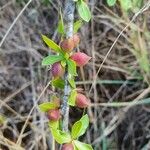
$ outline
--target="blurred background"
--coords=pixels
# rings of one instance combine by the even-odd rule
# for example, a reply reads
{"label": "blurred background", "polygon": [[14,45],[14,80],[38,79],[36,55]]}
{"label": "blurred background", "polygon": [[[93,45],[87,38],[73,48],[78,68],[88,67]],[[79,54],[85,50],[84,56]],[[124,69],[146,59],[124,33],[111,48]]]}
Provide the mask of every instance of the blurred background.
{"label": "blurred background", "polygon": [[[110,7],[105,0],[89,0],[88,3],[92,13],[92,20],[88,23],[84,23],[79,31],[81,39],[79,50],[86,53],[93,58],[83,69],[78,69],[79,76],[76,79],[78,87],[83,88],[92,103],[91,107],[87,111],[90,117],[90,126],[85,135],[81,137],[82,141],[92,144],[94,150],[150,150],[150,55],[150,1],[146,0],[118,0],[114,6]],[[51,53],[51,52],[42,41],[41,34],[45,34],[57,43],[61,40],[57,30],[60,6],[63,10],[64,1],[58,0],[33,0],[19,17],[10,32],[8,30],[19,13],[21,12],[28,2],[28,0],[0,0],[0,42],[8,31],[7,37],[0,47],[0,150],[51,150],[52,138],[47,125],[48,120],[45,116],[45,114],[40,112],[37,104],[50,100],[50,96],[55,93],[54,89],[50,86],[46,88],[47,83],[51,80],[51,75],[50,68],[41,66],[41,59]],[[70,108],[70,126],[81,117],[83,110],[76,108]],[[76,20],[78,20],[78,15],[76,11]],[[98,73],[97,79],[94,77]],[[118,35],[120,36],[117,40]]]}

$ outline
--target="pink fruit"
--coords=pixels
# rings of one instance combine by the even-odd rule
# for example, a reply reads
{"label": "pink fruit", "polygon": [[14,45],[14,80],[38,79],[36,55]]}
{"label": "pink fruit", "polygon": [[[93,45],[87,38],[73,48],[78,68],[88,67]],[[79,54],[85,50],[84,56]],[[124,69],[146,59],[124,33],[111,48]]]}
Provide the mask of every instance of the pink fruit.
{"label": "pink fruit", "polygon": [[90,57],[84,53],[80,52],[76,52],[78,53],[74,53],[70,58],[75,61],[77,66],[81,67],[88,63],[88,61],[92,58]]}
{"label": "pink fruit", "polygon": [[74,150],[74,148],[72,144],[73,143],[68,143],[63,145],[61,150]]}
{"label": "pink fruit", "polygon": [[64,72],[64,68],[62,66],[60,62],[57,62],[53,64],[52,67],[52,75],[55,77],[59,77],[63,76]]}
{"label": "pink fruit", "polygon": [[66,52],[71,52],[73,50],[74,46],[73,38],[71,38],[63,40],[60,44],[61,49],[65,51]]}
{"label": "pink fruit", "polygon": [[52,109],[54,110],[49,110],[47,116],[48,114],[48,119],[54,121],[58,121],[61,117],[60,111],[57,109]]}
{"label": "pink fruit", "polygon": [[76,106],[78,106],[80,108],[84,108],[88,107],[90,103],[89,102],[85,96],[83,94],[79,93],[78,93],[76,97]]}
{"label": "pink fruit", "polygon": [[75,47],[79,44],[80,40],[80,38],[78,34],[77,33],[73,35],[73,37],[74,47]]}

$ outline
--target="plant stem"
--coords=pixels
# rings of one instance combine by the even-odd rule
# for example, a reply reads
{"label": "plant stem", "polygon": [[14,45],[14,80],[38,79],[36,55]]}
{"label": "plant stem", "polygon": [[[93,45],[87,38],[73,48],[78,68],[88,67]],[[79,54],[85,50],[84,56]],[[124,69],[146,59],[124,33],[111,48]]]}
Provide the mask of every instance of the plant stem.
{"label": "plant stem", "polygon": [[[66,38],[72,37],[73,33],[73,28],[74,18],[75,2],[72,0],[66,0],[64,12],[64,20],[65,28]],[[68,131],[69,115],[69,108],[68,104],[67,104],[70,91],[70,86],[67,79],[68,79],[68,75],[67,66],[66,69],[64,77],[65,83],[64,94],[63,101],[61,107],[62,114],[63,118],[61,119],[63,119],[62,124],[62,130],[64,131]]]}

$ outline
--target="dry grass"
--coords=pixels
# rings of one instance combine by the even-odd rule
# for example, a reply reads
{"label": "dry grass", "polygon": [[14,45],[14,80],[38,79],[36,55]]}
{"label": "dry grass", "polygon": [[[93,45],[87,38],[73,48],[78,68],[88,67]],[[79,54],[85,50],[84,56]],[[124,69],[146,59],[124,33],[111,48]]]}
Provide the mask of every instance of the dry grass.
{"label": "dry grass", "polygon": [[[91,123],[86,135],[82,137],[82,140],[92,144],[95,150],[148,150],[150,146],[150,113],[149,109],[150,81],[150,77],[149,73],[150,69],[150,16],[149,5],[150,1],[144,1],[145,8],[135,14],[125,15],[118,5],[110,9],[104,2],[100,1],[95,2],[91,0],[90,4],[93,16],[91,23],[85,25],[80,29],[81,39],[80,50],[86,52],[94,58],[84,69],[80,69],[77,85],[85,89],[85,93],[90,99],[93,105],[87,110],[90,117]],[[50,71],[46,68],[41,66],[41,59],[51,52],[43,45],[40,35],[44,33],[57,42],[59,42],[59,36],[56,30],[58,19],[58,13],[60,1],[50,3],[46,5],[37,0],[34,0],[25,10],[16,21],[14,25],[8,34],[3,44],[0,48],[0,122],[2,122],[0,129],[0,148],[3,150],[11,149],[19,150],[24,149],[29,150],[36,149],[43,150],[50,149],[53,141],[50,133],[47,127],[47,119],[38,109],[37,104],[50,100],[50,96],[55,92],[49,84],[51,77]],[[18,3],[14,0],[0,0],[0,41],[4,36],[10,27],[15,19],[27,2]],[[73,122],[82,116],[82,110],[72,108],[70,111],[71,121]],[[128,102],[122,108],[123,102]]]}

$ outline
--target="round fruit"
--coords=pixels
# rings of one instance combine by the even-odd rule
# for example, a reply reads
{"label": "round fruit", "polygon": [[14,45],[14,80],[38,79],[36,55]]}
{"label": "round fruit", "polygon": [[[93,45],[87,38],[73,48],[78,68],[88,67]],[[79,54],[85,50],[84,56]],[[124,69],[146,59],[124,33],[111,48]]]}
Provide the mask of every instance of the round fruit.
{"label": "round fruit", "polygon": [[71,52],[72,51],[74,47],[74,43],[72,38],[67,39],[63,40],[60,44],[61,49],[65,51],[66,52]]}
{"label": "round fruit", "polygon": [[77,66],[81,67],[87,64],[88,62],[91,58],[92,57],[90,57],[84,53],[80,52],[76,52],[78,53],[74,53],[70,58],[75,61]]}
{"label": "round fruit", "polygon": [[47,116],[48,114],[48,119],[54,121],[58,121],[61,117],[61,115],[59,109],[52,109],[54,110],[49,110]]}
{"label": "round fruit", "polygon": [[52,70],[51,68],[52,72],[52,75],[55,77],[59,77],[63,76],[64,72],[64,68],[62,66],[60,62],[57,62],[52,65]]}
{"label": "round fruit", "polygon": [[74,150],[74,148],[72,144],[73,143],[68,143],[63,145],[61,150]]}
{"label": "round fruit", "polygon": [[88,107],[90,103],[89,102],[85,96],[86,95],[84,95],[80,93],[78,93],[76,97],[76,103],[75,101],[77,107],[78,106],[80,108],[84,108]]}

